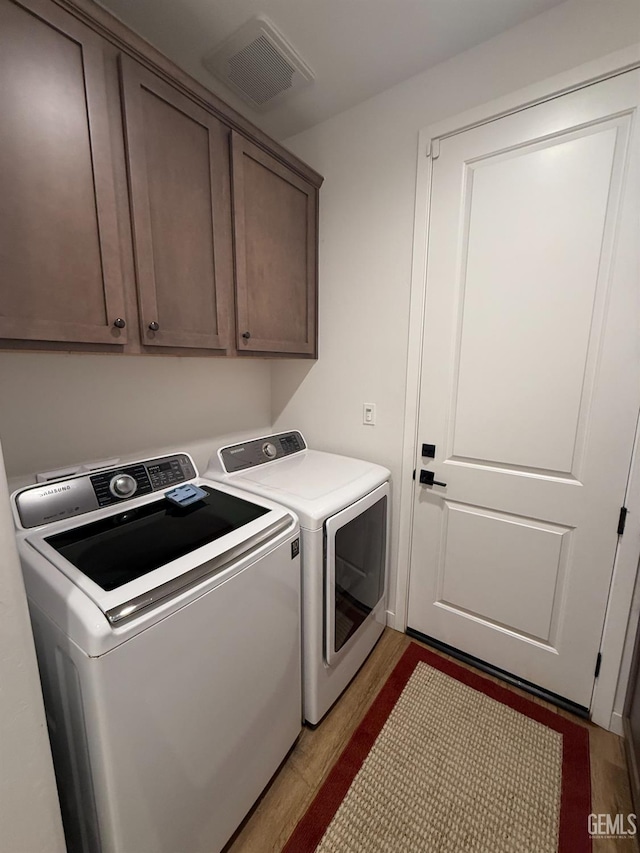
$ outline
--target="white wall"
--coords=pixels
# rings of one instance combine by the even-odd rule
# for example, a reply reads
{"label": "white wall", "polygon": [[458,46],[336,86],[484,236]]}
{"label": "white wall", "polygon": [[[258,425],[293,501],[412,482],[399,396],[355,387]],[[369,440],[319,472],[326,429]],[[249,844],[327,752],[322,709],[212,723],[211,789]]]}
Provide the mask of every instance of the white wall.
{"label": "white wall", "polygon": [[[313,447],[365,457],[391,468],[394,482],[400,484],[416,167],[418,129],[639,41],[640,37],[640,3],[636,0],[571,0],[475,48],[286,141],[286,145],[325,176],[320,205],[320,359],[313,365],[291,361],[274,365],[272,374],[273,418],[276,427],[299,426]],[[362,402],[377,403],[378,426],[362,425]],[[393,512],[392,557],[397,551],[398,500]],[[392,577],[390,609],[394,610],[394,581]]]}
{"label": "white wall", "polygon": [[22,577],[15,543],[13,523],[9,507],[7,486],[0,448],[0,769],[0,848],[9,853],[62,853],[65,847],[40,685]]}
{"label": "white wall", "polygon": [[[33,472],[51,470],[84,461],[142,456],[161,447],[191,451],[193,443],[214,445],[216,436],[248,429],[269,427],[271,391],[269,362],[262,360],[178,357],[16,353],[0,352],[0,436],[4,449],[7,473],[14,486],[30,480]],[[206,451],[195,462],[201,467],[206,461]]]}

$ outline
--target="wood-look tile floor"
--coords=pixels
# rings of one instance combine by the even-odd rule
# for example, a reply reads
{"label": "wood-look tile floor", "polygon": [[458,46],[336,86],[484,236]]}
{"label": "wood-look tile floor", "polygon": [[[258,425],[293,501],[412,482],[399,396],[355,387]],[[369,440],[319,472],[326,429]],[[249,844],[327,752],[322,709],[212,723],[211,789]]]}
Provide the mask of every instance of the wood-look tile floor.
{"label": "wood-look tile floor", "polygon": [[[374,650],[348,689],[316,729],[304,728],[298,740],[260,800],[226,848],[224,853],[279,853],[299,820],[307,809],[333,764],[411,640],[406,635],[387,628]],[[612,815],[633,813],[623,742],[621,738],[510,686],[512,690],[588,728],[590,737],[592,812]],[[593,853],[638,853],[639,848],[634,838],[619,839],[593,839]]]}

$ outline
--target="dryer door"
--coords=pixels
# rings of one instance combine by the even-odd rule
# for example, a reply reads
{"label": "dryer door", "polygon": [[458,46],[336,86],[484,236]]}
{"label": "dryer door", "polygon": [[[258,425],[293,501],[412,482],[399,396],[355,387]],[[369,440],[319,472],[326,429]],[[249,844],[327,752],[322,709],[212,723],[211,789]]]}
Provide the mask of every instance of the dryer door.
{"label": "dryer door", "polygon": [[386,588],[388,503],[389,485],[384,483],[369,494],[327,520],[325,524],[326,587],[325,592],[325,658],[328,664],[335,664],[348,650],[359,629],[372,615],[385,596]]}

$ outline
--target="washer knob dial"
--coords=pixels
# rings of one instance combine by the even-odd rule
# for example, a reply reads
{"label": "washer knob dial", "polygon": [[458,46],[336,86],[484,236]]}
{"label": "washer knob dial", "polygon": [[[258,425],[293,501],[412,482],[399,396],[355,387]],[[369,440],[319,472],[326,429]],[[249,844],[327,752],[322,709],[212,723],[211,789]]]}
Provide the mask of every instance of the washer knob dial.
{"label": "washer knob dial", "polygon": [[130,474],[118,474],[111,479],[109,487],[110,490],[113,495],[118,498],[128,498],[133,496],[137,489],[137,482]]}
{"label": "washer knob dial", "polygon": [[263,446],[262,449],[265,456],[270,459],[274,459],[277,455],[277,450],[274,444],[270,442],[266,442]]}

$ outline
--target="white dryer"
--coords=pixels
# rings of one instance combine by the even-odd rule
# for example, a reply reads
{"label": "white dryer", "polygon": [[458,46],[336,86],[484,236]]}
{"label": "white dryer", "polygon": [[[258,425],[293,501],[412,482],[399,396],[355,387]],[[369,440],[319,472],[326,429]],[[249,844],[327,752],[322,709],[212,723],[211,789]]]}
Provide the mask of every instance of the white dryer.
{"label": "white dryer", "polygon": [[386,587],[388,555],[389,484],[390,472],[384,467],[358,459],[308,449],[301,432],[291,431],[262,437],[222,447],[211,460],[206,476],[279,503],[293,510],[300,520],[302,551],[303,650],[303,703],[305,720],[313,726],[318,723],[347,686],[375,645],[386,624]]}

